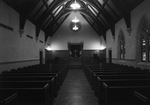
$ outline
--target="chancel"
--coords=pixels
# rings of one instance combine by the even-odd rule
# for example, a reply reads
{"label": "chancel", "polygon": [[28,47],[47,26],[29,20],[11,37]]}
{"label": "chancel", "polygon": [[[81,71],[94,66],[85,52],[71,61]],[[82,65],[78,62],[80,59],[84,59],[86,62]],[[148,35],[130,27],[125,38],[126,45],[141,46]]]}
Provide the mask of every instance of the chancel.
{"label": "chancel", "polygon": [[0,78],[0,105],[150,105],[150,0],[0,0]]}

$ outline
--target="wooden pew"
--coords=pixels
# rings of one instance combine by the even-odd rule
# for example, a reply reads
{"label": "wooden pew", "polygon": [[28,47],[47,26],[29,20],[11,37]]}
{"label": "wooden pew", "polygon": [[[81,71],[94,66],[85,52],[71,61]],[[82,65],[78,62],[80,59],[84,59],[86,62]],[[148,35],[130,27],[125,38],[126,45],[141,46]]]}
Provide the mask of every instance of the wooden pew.
{"label": "wooden pew", "polygon": [[[46,75],[50,75],[48,74],[53,75],[57,75],[56,82],[57,80],[56,84],[57,82],[57,90],[59,90],[59,89],[62,84],[62,82],[63,82],[66,75],[68,71],[68,65],[61,65],[61,69],[57,70],[52,70],[48,72],[43,72],[42,68],[43,68],[48,65],[42,65],[42,67],[38,68],[38,65],[36,68],[31,66],[32,67],[25,67],[26,69],[13,70],[12,72],[3,72],[2,75],[11,75],[9,76],[14,75],[18,75],[22,76],[20,75],[27,76],[25,75],[29,76],[29,75],[33,76],[42,75],[40,76],[44,75],[42,76]],[[48,68],[47,66],[45,69]],[[27,69],[30,68],[29,70]],[[40,70],[37,70],[38,69]]]}
{"label": "wooden pew", "polygon": [[89,81],[91,85],[93,90],[94,90],[97,85],[98,80],[97,82],[98,78],[97,80],[98,77],[102,79],[102,78],[113,79],[129,79],[127,78],[131,79],[135,79],[138,78],[143,79],[141,78],[146,79],[147,77],[147,80],[150,76],[150,73],[145,73],[139,74],[141,73],[134,73],[136,74],[132,73],[114,73],[110,74],[112,73],[107,74],[103,73],[105,74],[101,73],[93,73],[90,78],[90,81]]}
{"label": "wooden pew", "polygon": [[[129,68],[130,70],[127,69],[127,70],[122,67],[124,66],[120,67],[124,70],[121,70],[113,68],[105,67],[107,68],[90,68],[90,70],[87,66],[87,69],[85,66],[85,70],[84,70],[87,76],[89,81],[93,88],[94,89],[96,88],[96,94],[97,92],[97,86],[99,83],[100,81],[100,83],[107,82],[107,81],[110,82],[120,81],[121,82],[129,82],[133,81],[136,82],[134,81],[142,82],[149,81],[150,77],[149,72],[146,71],[148,70],[144,70],[144,71],[139,69]],[[108,78],[104,80],[105,79],[100,79],[101,77],[97,75],[100,75],[108,77]],[[105,100],[105,104],[107,105],[107,102],[109,102]],[[104,99],[105,99],[109,99],[105,97]],[[135,90],[137,88],[136,86]],[[129,67],[124,67],[127,68]],[[136,78],[141,78],[139,79]],[[99,94],[101,94],[100,92]],[[111,105],[113,105],[112,103]],[[115,103],[114,105],[116,105]],[[96,83],[96,86],[95,85]]]}
{"label": "wooden pew", "polygon": [[20,73],[22,72],[18,73],[9,72],[5,73],[2,73],[1,76],[42,76],[53,75],[57,75],[57,73]]}
{"label": "wooden pew", "polygon": [[12,81],[10,82],[1,82],[0,89],[0,91],[16,91],[18,94],[18,100],[19,105],[21,104],[28,105],[32,104],[45,105],[50,105],[49,87],[49,83],[30,82],[26,82],[20,81],[20,83]]}
{"label": "wooden pew", "polygon": [[[18,78],[22,77],[20,78],[25,77],[24,80],[26,77],[24,76],[29,76],[29,78],[32,77],[38,77],[36,78],[40,77],[38,78],[42,77],[42,79],[45,75],[45,77],[49,76],[55,78],[53,80],[53,84],[55,91],[58,91],[60,85],[59,81],[60,83],[60,78],[58,74],[56,73],[13,73],[9,72],[11,73],[4,73],[0,75],[0,79],[1,77],[4,81],[4,78],[6,81],[8,76],[8,78],[16,78],[20,77]],[[11,79],[13,80],[15,79]]]}
{"label": "wooden pew", "polygon": [[[59,89],[68,71],[67,66],[68,68],[67,64],[65,67],[64,65],[58,73],[43,72],[38,72],[38,71],[34,73],[35,72],[27,72],[23,71],[22,73],[22,71],[12,72],[4,72],[1,76],[0,74],[0,79],[1,77],[3,81],[6,76],[8,78],[4,80],[10,80],[9,77],[10,79],[12,75],[13,79],[13,80],[17,80],[15,78],[25,77],[26,78],[25,76],[35,76],[33,77],[37,76],[39,78],[40,77],[41,78],[42,77],[43,79],[43,76],[54,76],[54,83],[53,87],[54,85],[53,91],[56,91],[54,92],[56,97],[57,93],[57,92]],[[38,79],[37,79],[35,80],[40,80]]]}
{"label": "wooden pew", "polygon": [[135,100],[134,100],[136,105],[138,104],[139,105],[150,105],[150,90],[149,89],[146,89],[142,90],[134,91],[134,96]]}
{"label": "wooden pew", "polygon": [[18,101],[17,103],[18,99],[18,94],[16,92],[10,91],[0,91],[0,105],[18,105]]}
{"label": "wooden pew", "polygon": [[5,76],[7,77],[3,76],[0,76],[0,82],[10,82],[8,81],[17,82],[33,82],[31,81],[45,83],[49,83],[50,86],[49,86],[51,94],[52,99],[53,98],[57,96],[57,90],[58,92],[57,87],[56,81],[54,76],[14,76],[16,77],[12,76]]}
{"label": "wooden pew", "polygon": [[115,74],[117,73],[112,73],[112,75],[110,75],[104,74],[103,76],[100,72],[101,75],[98,74],[100,73],[96,73],[92,75],[91,76],[89,80],[91,81],[89,81],[91,84],[92,88],[95,92],[96,97],[97,95],[98,87],[100,86],[97,86],[101,84],[99,82],[100,80],[101,79],[138,79],[136,78],[143,79],[149,79],[150,78],[150,74],[144,74],[146,73],[141,74],[137,73],[137,74],[130,73],[132,74],[129,73],[128,75],[128,71],[127,73],[119,73]]}
{"label": "wooden pew", "polygon": [[113,75],[122,74],[150,74],[150,72],[145,72],[143,71],[139,72],[133,71],[129,71],[115,72],[110,71],[112,72],[106,72],[96,71],[92,71],[91,73],[99,75],[103,74],[104,75],[111,75],[115,74]]}
{"label": "wooden pew", "polygon": [[91,83],[96,84],[93,82],[97,80],[97,77],[108,78],[109,78],[115,79],[116,77],[116,79],[128,77],[135,78],[139,77],[140,78],[149,78],[150,77],[150,73],[111,73],[107,74],[103,73],[105,74],[101,73],[93,73],[90,78],[91,82],[90,80]]}
{"label": "wooden pew", "polygon": [[57,91],[54,89],[53,84],[53,80],[43,80],[39,81],[41,80],[35,81],[37,80],[24,81],[26,80],[22,81],[1,81],[0,79],[0,83],[1,85],[5,84],[12,85],[10,84],[14,83],[18,84],[16,83],[20,84],[24,83],[25,84],[29,83],[28,84],[35,83],[39,84],[37,83],[41,84],[46,83],[44,84],[48,83],[49,85],[49,91],[50,101],[53,102],[55,97],[57,96]]}
{"label": "wooden pew", "polygon": [[138,80],[140,81],[121,81],[117,80],[119,81],[107,81],[103,83],[103,90],[101,94],[103,98],[104,104],[105,105],[111,105],[112,103],[116,104],[117,103],[121,103],[128,102],[126,103],[130,102],[129,103],[131,102],[132,104],[133,96],[133,91],[141,90],[146,89],[150,89],[150,82],[149,80],[147,81],[143,81],[145,82]]}
{"label": "wooden pew", "polygon": [[119,84],[121,82],[133,82],[137,83],[140,82],[144,82],[142,83],[147,82],[147,84],[150,80],[150,78],[148,79],[105,79],[99,80],[99,81],[98,85],[96,89],[97,89],[96,92],[98,93],[98,97],[101,98],[103,97],[100,96],[103,90],[103,83],[107,82],[111,82],[114,83],[115,82]]}
{"label": "wooden pew", "polygon": [[130,74],[135,73],[140,74],[140,73],[144,74],[145,73],[150,73],[150,72],[144,71],[140,70],[142,71],[129,70],[131,71],[125,70],[127,71],[123,70],[125,71],[117,71],[113,70],[109,71],[103,71],[105,70],[101,71],[95,70],[91,70],[91,73],[96,73],[107,74],[111,74],[124,73],[132,73]]}
{"label": "wooden pew", "polygon": [[99,97],[99,93],[98,95],[97,92],[98,94],[101,89],[103,81],[108,80],[116,81],[117,80],[144,80],[142,81],[147,80],[149,80],[150,79],[150,75],[96,75],[98,76],[94,78],[96,79],[92,82],[94,82],[94,86],[92,87],[94,87],[95,95]]}

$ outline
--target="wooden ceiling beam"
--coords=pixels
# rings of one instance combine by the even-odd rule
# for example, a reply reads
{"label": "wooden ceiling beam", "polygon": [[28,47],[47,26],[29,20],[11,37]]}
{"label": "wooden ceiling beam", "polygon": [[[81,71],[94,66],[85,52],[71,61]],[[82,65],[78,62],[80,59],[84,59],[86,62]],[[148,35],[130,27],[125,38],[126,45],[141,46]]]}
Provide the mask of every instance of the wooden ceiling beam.
{"label": "wooden ceiling beam", "polygon": [[[26,1],[28,3],[24,3],[24,6],[22,7],[23,9],[21,13],[20,14],[20,30],[24,30],[24,28],[26,21],[29,16],[28,15],[32,12],[35,7],[40,1],[41,0],[36,0],[36,2],[35,0],[33,4]],[[29,8],[26,8],[27,7]]]}
{"label": "wooden ceiling beam", "polygon": [[26,16],[27,18],[28,16],[31,12],[32,12],[35,7],[40,1],[41,0],[34,0],[34,3],[32,0],[32,3],[28,1],[26,1],[22,4],[25,4],[21,7],[19,8],[22,8],[22,14],[23,12]]}
{"label": "wooden ceiling beam", "polygon": [[20,25],[20,30],[24,30],[24,27],[27,19],[24,13],[21,13],[20,16],[20,23],[19,21]]}
{"label": "wooden ceiling beam", "polygon": [[107,6],[115,16],[117,19],[116,21],[120,19],[118,18],[120,18],[117,14],[108,3],[106,4]]}
{"label": "wooden ceiling beam", "polygon": [[[37,23],[40,25],[38,26],[42,26],[42,23],[46,20],[47,16],[48,18],[50,14],[52,18],[55,19],[55,17],[53,15],[51,9],[50,11],[47,5],[47,8],[45,12],[43,12],[43,14],[38,18]],[[44,1],[45,1],[46,0],[44,0]],[[49,11],[48,12],[48,10],[49,10]]]}
{"label": "wooden ceiling beam", "polygon": [[126,16],[124,16],[125,21],[127,28],[131,28],[131,14],[130,11],[127,15],[126,13]]}
{"label": "wooden ceiling beam", "polygon": [[56,29],[55,29],[50,32],[50,36],[52,37],[53,35],[58,29],[67,18],[70,14],[69,14],[65,16],[60,22],[57,26]]}
{"label": "wooden ceiling beam", "polygon": [[40,33],[40,29],[42,29],[40,27],[36,26],[36,38],[38,38]]}
{"label": "wooden ceiling beam", "polygon": [[57,26],[53,31],[52,29],[52,32],[50,36],[52,37],[55,32],[59,29],[62,24],[66,19],[69,15],[67,15]]}
{"label": "wooden ceiling beam", "polygon": [[112,36],[115,37],[115,25],[113,25],[110,29],[112,33]]}
{"label": "wooden ceiling beam", "polygon": [[65,11],[64,13],[63,9],[57,16],[56,19],[51,22],[46,28],[46,30],[52,29],[53,28],[55,24],[57,24],[58,21],[65,16],[70,14],[72,11]]}
{"label": "wooden ceiling beam", "polygon": [[121,13],[123,17],[130,12],[130,10],[128,6],[126,5],[125,4],[123,1],[117,0],[111,0],[112,2],[120,12]]}
{"label": "wooden ceiling beam", "polygon": [[100,20],[105,27],[108,28],[111,26],[107,25],[109,24],[104,21],[106,20],[103,20],[103,18],[99,16]]}
{"label": "wooden ceiling beam", "polygon": [[92,24],[90,20],[89,22],[89,19],[83,14],[81,14],[90,25],[97,33],[99,35],[101,35],[101,32],[105,30],[98,29],[95,27],[94,26],[93,22]]}
{"label": "wooden ceiling beam", "polygon": [[54,22],[56,18],[55,16],[54,18],[54,14],[53,16],[52,12],[54,9],[55,8],[59,5],[63,5],[61,4],[67,0],[63,1],[65,0],[55,0],[49,5],[51,6],[48,6],[45,0],[43,0],[43,1],[47,8],[48,9],[44,12],[43,13],[39,18],[37,21],[39,25],[40,24],[41,27],[43,22],[50,14],[52,17]]}
{"label": "wooden ceiling beam", "polygon": [[[93,15],[90,15],[90,19],[92,16],[92,20],[94,20],[94,23],[98,25],[100,27],[108,28],[102,23],[102,22],[97,19],[98,18],[93,16],[95,15],[91,16]],[[97,28],[98,28],[98,27],[97,26]]]}
{"label": "wooden ceiling beam", "polygon": [[[98,17],[101,13],[103,15],[110,25],[111,28],[112,24],[115,24],[116,21],[115,20],[108,12],[108,11],[105,10],[103,6],[99,3],[100,2],[96,0],[92,0],[87,3],[89,3],[94,6],[98,11],[99,9],[99,12]],[[106,5],[108,1],[104,4]]]}
{"label": "wooden ceiling beam", "polygon": [[[48,15],[52,15],[53,19],[54,17],[52,14],[53,7],[52,9],[52,7],[56,4],[57,4],[59,0],[54,0],[46,10],[46,11],[43,12],[37,21],[38,23],[41,19],[42,20],[48,16]],[[44,1],[45,1],[46,0],[44,0]]]}
{"label": "wooden ceiling beam", "polygon": [[[61,5],[64,2],[68,0],[55,0],[48,6],[48,9],[45,12],[44,11],[40,18],[39,18],[39,20],[42,19],[44,17],[48,16],[49,14],[52,14],[53,9],[54,10],[57,6]],[[43,0],[45,2],[45,0]],[[46,4],[47,4],[47,3]],[[53,16],[53,15],[52,15]],[[53,18],[54,18],[54,17]]]}
{"label": "wooden ceiling beam", "polygon": [[[93,15],[91,16],[95,16],[94,17],[97,22],[96,23],[104,24],[102,25],[107,28],[107,25],[103,23],[105,22],[102,20],[101,19],[98,15],[96,17],[86,6],[86,11],[89,12],[91,12],[89,13]],[[95,11],[95,14],[96,12],[93,8],[93,11]],[[100,19],[101,20],[98,19],[99,17]],[[99,23],[99,21],[100,21],[100,22]]]}
{"label": "wooden ceiling beam", "polygon": [[53,28],[56,23],[57,25],[57,21],[62,17],[62,12],[63,14],[62,10],[57,16],[55,20],[51,21],[47,27],[44,29],[48,30]]}
{"label": "wooden ceiling beam", "polygon": [[49,23],[50,25],[50,23],[52,20],[52,18],[50,18],[44,23],[46,24],[43,23],[41,27],[42,27],[43,30]]}
{"label": "wooden ceiling beam", "polygon": [[103,22],[102,24],[100,21],[98,21],[97,17],[92,14],[92,12],[87,9],[87,11],[80,10],[81,13],[85,13],[86,14],[99,26],[105,27],[106,28],[104,24],[103,26]]}
{"label": "wooden ceiling beam", "polygon": [[49,7],[46,1],[44,0],[42,0],[44,4],[48,9]]}
{"label": "wooden ceiling beam", "polygon": [[118,9],[122,15],[125,20],[125,21],[127,28],[131,28],[131,19],[130,10],[129,6],[126,5],[128,4],[123,1],[117,0],[119,1],[115,0],[112,0],[112,3],[117,7],[115,8],[119,8]]}
{"label": "wooden ceiling beam", "polygon": [[[108,3],[109,0],[105,0],[103,5],[101,6],[105,7]],[[99,0],[97,0],[97,1],[98,1]]]}
{"label": "wooden ceiling beam", "polygon": [[33,16],[33,18],[37,16],[37,15],[44,6],[44,4],[42,4],[42,6],[38,8],[38,10],[36,12]]}

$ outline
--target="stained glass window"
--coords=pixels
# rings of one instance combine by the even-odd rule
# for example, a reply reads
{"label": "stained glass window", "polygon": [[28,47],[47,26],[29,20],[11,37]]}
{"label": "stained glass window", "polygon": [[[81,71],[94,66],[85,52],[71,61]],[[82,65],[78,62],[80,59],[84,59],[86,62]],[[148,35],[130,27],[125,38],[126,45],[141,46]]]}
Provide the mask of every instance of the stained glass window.
{"label": "stained glass window", "polygon": [[149,59],[148,59],[150,63],[150,38],[148,41],[148,53]]}
{"label": "stained glass window", "polygon": [[144,62],[150,62],[150,25],[148,21],[144,21],[141,29],[141,40],[140,38],[141,42],[141,61]]}
{"label": "stained glass window", "polygon": [[122,60],[126,59],[125,58],[125,40],[124,35],[121,29],[118,39],[119,41],[119,53],[120,57],[118,57]]}
{"label": "stained glass window", "polygon": [[141,53],[142,61],[146,61],[147,57],[146,50],[146,45],[147,47],[146,41],[147,40],[143,39],[141,41]]}

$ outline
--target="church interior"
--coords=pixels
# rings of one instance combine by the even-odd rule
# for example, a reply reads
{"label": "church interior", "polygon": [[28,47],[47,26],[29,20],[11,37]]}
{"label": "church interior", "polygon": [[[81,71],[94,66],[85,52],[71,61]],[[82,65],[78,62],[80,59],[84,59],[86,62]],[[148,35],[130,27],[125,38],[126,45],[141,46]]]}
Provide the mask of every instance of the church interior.
{"label": "church interior", "polygon": [[0,78],[0,105],[150,105],[150,27],[150,0],[0,0]]}

